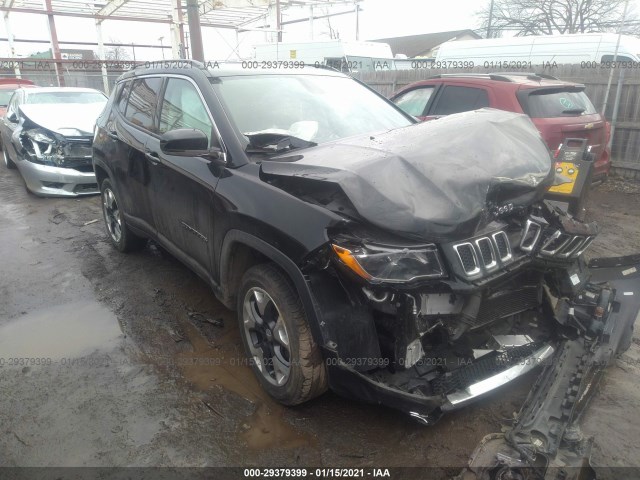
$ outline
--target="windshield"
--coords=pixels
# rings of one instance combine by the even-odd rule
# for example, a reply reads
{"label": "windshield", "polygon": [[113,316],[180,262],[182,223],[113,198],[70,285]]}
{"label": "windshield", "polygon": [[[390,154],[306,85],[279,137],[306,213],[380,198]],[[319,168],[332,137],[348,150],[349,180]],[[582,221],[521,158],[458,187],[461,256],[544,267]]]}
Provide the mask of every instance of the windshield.
{"label": "windshield", "polygon": [[248,140],[247,134],[254,136],[260,132],[276,132],[304,138],[308,142],[321,143],[366,133],[384,131],[409,125],[413,122],[383,99],[350,78],[342,77],[299,75],[286,76],[282,75],[222,77],[214,86],[226,107],[228,114],[238,131]]}
{"label": "windshield", "polygon": [[547,118],[567,116],[589,115],[598,113],[595,108],[587,96],[583,91],[577,92],[552,90],[548,92],[542,91],[533,93],[528,96],[528,112],[531,118]]}
{"label": "windshield", "polygon": [[107,99],[104,95],[98,92],[43,92],[41,93],[30,93],[27,98],[25,103],[30,104],[60,104],[77,103],[81,104],[100,103],[106,103]]}
{"label": "windshield", "polygon": [[4,89],[0,90],[0,106],[7,106],[14,92],[14,90],[13,90]]}

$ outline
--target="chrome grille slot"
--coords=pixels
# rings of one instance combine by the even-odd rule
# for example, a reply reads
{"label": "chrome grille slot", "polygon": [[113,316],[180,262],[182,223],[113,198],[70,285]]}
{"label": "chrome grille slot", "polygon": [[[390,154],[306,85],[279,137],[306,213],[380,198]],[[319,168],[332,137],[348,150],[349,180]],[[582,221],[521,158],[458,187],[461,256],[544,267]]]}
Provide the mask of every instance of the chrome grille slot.
{"label": "chrome grille slot", "polygon": [[491,269],[497,266],[496,256],[494,252],[493,246],[489,238],[487,237],[476,240],[476,246],[478,247],[479,253],[485,268],[487,269]]}
{"label": "chrome grille slot", "polygon": [[595,237],[588,237],[580,247],[574,255],[575,257],[579,257],[590,245],[593,241]]}
{"label": "chrome grille slot", "polygon": [[462,265],[463,269],[467,275],[474,275],[480,272],[477,255],[473,246],[471,243],[464,243],[453,246]]}
{"label": "chrome grille slot", "polygon": [[498,257],[503,262],[510,260],[512,256],[511,251],[510,244],[507,236],[505,232],[499,232],[492,235],[495,244]]}
{"label": "chrome grille slot", "polygon": [[575,236],[558,252],[557,256],[561,258],[568,258],[574,253],[582,247],[586,240],[585,237],[579,236]]}
{"label": "chrome grille slot", "polygon": [[521,239],[520,245],[520,249],[526,252],[531,252],[535,247],[540,237],[542,230],[542,226],[530,220],[527,220],[523,232]]}
{"label": "chrome grille slot", "polygon": [[468,276],[474,276],[484,272],[489,272],[498,268],[512,259],[512,254],[508,236],[505,232],[501,231],[488,236],[478,238],[462,243],[453,246],[464,272]]}
{"label": "chrome grille slot", "polygon": [[571,242],[573,237],[569,234],[563,233],[559,230],[557,230],[546,240],[541,249],[540,253],[545,256],[553,256],[557,254],[567,247],[570,242]]}

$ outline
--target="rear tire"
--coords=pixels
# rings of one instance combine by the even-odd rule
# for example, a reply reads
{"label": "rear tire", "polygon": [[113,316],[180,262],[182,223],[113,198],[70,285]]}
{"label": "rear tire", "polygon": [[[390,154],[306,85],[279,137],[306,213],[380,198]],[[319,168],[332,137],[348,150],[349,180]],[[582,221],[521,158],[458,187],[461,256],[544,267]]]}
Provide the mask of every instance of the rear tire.
{"label": "rear tire", "polygon": [[5,165],[7,169],[15,169],[16,167],[15,163],[12,161],[7,152],[6,148],[3,148],[3,156]]}
{"label": "rear tire", "polygon": [[139,236],[133,233],[126,224],[120,207],[120,203],[117,195],[109,179],[104,179],[100,186],[103,214],[107,234],[113,246],[120,252],[130,252],[142,249],[147,244],[147,239]]}
{"label": "rear tire", "polygon": [[326,368],[320,349],[313,339],[300,298],[286,275],[272,264],[262,264],[252,267],[244,274],[238,294],[237,309],[240,332],[247,356],[251,361],[251,366],[262,387],[276,400],[285,405],[298,405],[314,398],[327,391],[327,377]]}

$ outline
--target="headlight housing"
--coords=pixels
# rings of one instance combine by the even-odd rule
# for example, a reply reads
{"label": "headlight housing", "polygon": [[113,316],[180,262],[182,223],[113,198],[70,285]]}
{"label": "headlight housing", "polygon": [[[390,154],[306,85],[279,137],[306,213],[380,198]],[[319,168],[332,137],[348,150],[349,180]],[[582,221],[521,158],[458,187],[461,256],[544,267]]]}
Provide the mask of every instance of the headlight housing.
{"label": "headlight housing", "polygon": [[64,156],[62,153],[57,139],[47,132],[40,129],[36,129],[25,132],[26,135],[30,141],[33,152],[37,160],[46,165],[59,166],[64,162]]}
{"label": "headlight housing", "polygon": [[371,283],[405,283],[415,280],[441,278],[447,275],[446,274],[436,246],[432,244],[416,247],[405,248],[370,245],[348,248],[332,243],[332,248],[341,263],[347,267],[357,275]]}

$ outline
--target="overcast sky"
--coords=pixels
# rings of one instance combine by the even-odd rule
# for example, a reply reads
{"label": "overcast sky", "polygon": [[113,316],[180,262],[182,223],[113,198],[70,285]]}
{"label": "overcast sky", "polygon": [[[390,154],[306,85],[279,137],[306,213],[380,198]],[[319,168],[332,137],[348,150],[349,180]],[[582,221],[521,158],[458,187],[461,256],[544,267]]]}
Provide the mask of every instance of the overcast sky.
{"label": "overcast sky", "polygon": [[[474,14],[484,2],[478,0],[449,0],[445,2],[433,0],[364,0],[360,17],[360,40],[470,28],[477,28],[478,24]],[[104,21],[103,26],[103,36],[106,42],[110,39],[124,43],[159,44],[159,37],[163,36],[164,45],[170,44],[169,26],[162,24],[146,24],[118,21]],[[15,38],[49,40],[45,15],[11,13],[10,18],[12,31]],[[219,30],[203,28],[205,55],[208,59],[224,59],[233,54],[236,44],[236,33],[232,30]],[[97,41],[94,23],[91,19],[86,19],[58,16],[56,20],[59,41]],[[332,27],[338,30],[342,39],[355,40],[356,15],[352,13],[331,18]],[[284,41],[306,41],[310,39],[310,26],[306,23],[285,25]],[[240,51],[243,56],[249,54],[256,43],[265,43],[264,33],[239,33]],[[43,51],[50,47],[46,44],[15,43],[18,55],[27,55],[38,50]],[[327,20],[315,20],[314,25],[314,40],[329,39]],[[284,10],[283,21],[308,17],[308,8]],[[138,60],[161,58],[160,50],[136,48],[136,56]],[[8,46],[6,40],[0,44],[0,55],[8,56]],[[349,11],[347,6],[334,6],[331,12]],[[6,38],[5,26],[0,24],[0,36]],[[171,55],[169,49],[164,54]],[[65,48],[84,48],[67,46]],[[128,49],[131,56],[132,50]]]}
{"label": "overcast sky", "polygon": [[[360,16],[360,39],[362,40],[464,29],[477,29],[480,23],[476,16],[477,11],[486,3],[482,0],[363,0]],[[169,25],[115,21],[104,21],[103,26],[103,39],[125,43],[150,44],[159,44],[159,38],[164,36],[163,45],[170,45]],[[206,58],[211,60],[233,58],[236,47],[236,33],[232,30],[218,30],[204,27],[203,35]],[[66,17],[55,17],[60,43],[71,40],[97,42],[94,22],[90,19]],[[17,39],[35,39],[48,40],[47,22],[44,15],[12,13],[10,17],[13,34]],[[339,31],[341,40],[355,40],[356,25],[355,14],[351,13],[331,18],[332,27]],[[283,41],[293,42],[310,40],[310,26],[306,23],[285,25]],[[251,54],[253,44],[265,43],[265,34],[251,32],[238,34],[239,53],[245,57]],[[48,44],[16,43],[18,56],[25,56],[38,50],[43,51],[49,48]],[[314,40],[329,40],[327,20],[316,20],[314,24]],[[136,48],[135,53],[137,60],[161,59],[161,50]],[[283,21],[308,17],[307,7],[299,9],[289,9],[284,11]],[[4,40],[0,45],[0,55],[8,57],[8,44]],[[348,7],[334,6],[332,12],[347,11]],[[0,36],[6,38],[5,26],[0,24]],[[93,48],[97,51],[97,47],[76,47],[62,45],[62,48]],[[631,0],[634,7],[640,5],[640,0]],[[134,52],[129,47],[128,53],[131,58]],[[169,59],[171,52],[166,49],[165,54]]]}

